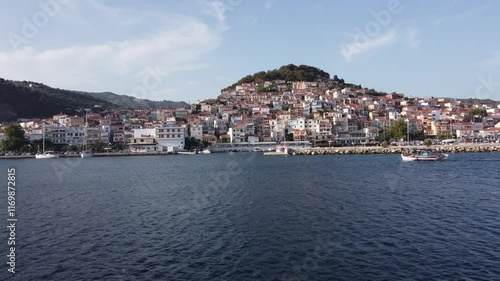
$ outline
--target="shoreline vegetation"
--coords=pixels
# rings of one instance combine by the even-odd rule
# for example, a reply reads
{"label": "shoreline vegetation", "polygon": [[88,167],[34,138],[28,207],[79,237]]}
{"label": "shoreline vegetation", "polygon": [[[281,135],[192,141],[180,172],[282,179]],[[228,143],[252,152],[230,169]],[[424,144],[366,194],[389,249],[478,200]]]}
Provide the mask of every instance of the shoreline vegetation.
{"label": "shoreline vegetation", "polygon": [[[429,147],[423,146],[390,146],[385,148],[380,146],[374,146],[342,147],[325,147],[290,149],[291,150],[290,154],[299,156],[312,155],[338,155],[361,154],[398,154],[410,152],[413,153],[425,150],[429,150],[433,152],[450,153],[485,153],[500,152],[500,144],[494,143],[487,143],[483,144],[465,144],[443,145],[434,145]],[[109,153],[95,153],[94,157],[107,157],[130,156],[157,156],[176,155],[172,152],[143,152],[139,153],[135,152],[128,152],[124,153],[114,152]],[[0,159],[18,159],[35,158],[35,155],[15,155],[11,156],[0,156]],[[71,155],[60,154],[60,158],[80,158],[79,154]],[[258,153],[256,152],[246,152],[249,153]],[[217,152],[220,153],[227,153],[225,152]]]}

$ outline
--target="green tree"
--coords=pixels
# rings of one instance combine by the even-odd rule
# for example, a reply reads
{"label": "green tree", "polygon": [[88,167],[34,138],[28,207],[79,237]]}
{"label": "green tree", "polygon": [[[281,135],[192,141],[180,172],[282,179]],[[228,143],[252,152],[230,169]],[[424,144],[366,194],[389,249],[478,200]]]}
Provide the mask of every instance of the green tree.
{"label": "green tree", "polygon": [[425,139],[423,142],[423,144],[427,146],[428,147],[432,145],[432,140],[428,139]]}
{"label": "green tree", "polygon": [[10,125],[5,128],[5,133],[4,131],[5,137],[6,139],[1,141],[0,144],[0,150],[9,151],[19,151],[26,143],[27,145],[27,141],[25,137],[25,133],[22,129],[20,125]]}
{"label": "green tree", "polygon": [[88,145],[94,150],[92,151],[99,152],[103,152],[105,147],[107,146],[101,141],[98,141],[98,142],[92,145]]}
{"label": "green tree", "polygon": [[[31,143],[31,146],[34,150],[39,151],[41,151],[43,146],[43,140],[41,139],[37,140],[33,140]],[[54,150],[56,146],[51,140],[45,139],[45,148],[47,151]]]}
{"label": "green tree", "polygon": [[483,118],[484,117],[488,117],[488,113],[487,113],[486,109],[480,108],[473,108],[469,110],[467,116],[469,121],[477,122],[481,122]]}
{"label": "green tree", "polygon": [[288,133],[290,134],[286,134],[285,137],[285,141],[292,141],[294,140],[293,133]]}
{"label": "green tree", "polygon": [[392,139],[396,140],[399,139],[405,139],[407,135],[407,126],[405,120],[401,119],[392,122],[391,126],[385,131],[382,131],[376,138],[376,140],[380,141],[384,141]]}
{"label": "green tree", "polygon": [[451,134],[439,134],[435,137],[437,137],[437,139],[442,140],[449,139],[453,137],[453,135]]}
{"label": "green tree", "polygon": [[184,148],[185,150],[189,150],[194,149],[201,146],[201,141],[193,137],[185,137],[185,144]]}
{"label": "green tree", "polygon": [[418,132],[410,133],[410,138],[413,140],[418,140],[423,141],[425,139],[425,135],[424,131],[420,131]]}

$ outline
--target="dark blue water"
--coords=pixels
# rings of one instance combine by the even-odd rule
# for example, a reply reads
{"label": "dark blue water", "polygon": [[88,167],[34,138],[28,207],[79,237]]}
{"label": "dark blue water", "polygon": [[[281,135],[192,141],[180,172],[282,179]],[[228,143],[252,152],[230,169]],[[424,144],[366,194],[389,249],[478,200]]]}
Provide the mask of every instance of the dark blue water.
{"label": "dark blue water", "polygon": [[[208,155],[36,160],[0,160],[1,182],[5,187],[7,167],[15,167],[17,171],[17,260],[15,276],[7,272],[7,229],[2,227],[0,280],[151,280],[467,280],[500,280],[500,154],[452,154],[447,161],[429,163],[402,162],[399,155],[370,155],[267,157],[252,153],[233,153]],[[7,224],[6,187],[0,193],[1,214]]]}

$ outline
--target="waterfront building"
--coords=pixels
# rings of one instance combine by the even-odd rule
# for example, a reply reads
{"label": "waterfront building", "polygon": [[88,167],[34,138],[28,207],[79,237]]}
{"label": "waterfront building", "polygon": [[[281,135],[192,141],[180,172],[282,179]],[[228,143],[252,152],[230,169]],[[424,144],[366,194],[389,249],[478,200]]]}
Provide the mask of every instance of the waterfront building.
{"label": "waterfront building", "polygon": [[96,145],[100,143],[102,143],[101,136],[101,131],[99,127],[85,127],[84,130],[84,134],[88,145]]}
{"label": "waterfront building", "polygon": [[[130,141],[131,146],[133,143],[149,145],[150,148],[156,147],[156,150],[163,151],[178,151],[184,149],[184,143],[186,135],[186,128],[172,124],[166,124],[160,127],[151,128],[135,129],[133,131],[133,137]],[[149,138],[154,139],[154,142],[149,140]]]}
{"label": "waterfront building", "polygon": [[84,129],[83,127],[79,127],[69,126],[71,127],[66,127],[65,136],[65,143],[71,145],[78,146],[83,145],[84,139]]}
{"label": "waterfront building", "polygon": [[189,133],[190,137],[194,137],[196,139],[202,139],[203,135],[203,126],[201,125],[194,125],[189,127]]}

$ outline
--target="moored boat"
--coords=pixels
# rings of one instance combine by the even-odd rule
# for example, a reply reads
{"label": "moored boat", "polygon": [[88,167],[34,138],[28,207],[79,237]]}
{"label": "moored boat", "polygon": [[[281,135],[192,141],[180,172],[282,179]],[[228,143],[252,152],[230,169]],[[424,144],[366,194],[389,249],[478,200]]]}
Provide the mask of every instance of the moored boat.
{"label": "moored boat", "polygon": [[211,152],[208,148],[203,150],[199,153],[204,154],[211,154]]}
{"label": "moored boat", "polygon": [[42,153],[38,153],[35,155],[35,159],[48,159],[59,158],[59,155],[52,151],[45,151],[45,126],[44,128],[45,123],[43,121],[42,124],[42,143],[43,147],[42,149]]}
{"label": "moored boat", "polygon": [[420,154],[414,153],[405,153],[401,154],[402,160],[407,162],[412,161],[436,161],[443,160],[447,159],[448,155],[449,154],[440,153],[436,153],[424,152]]}
{"label": "moored boat", "polygon": [[178,153],[176,154],[185,155],[194,155],[197,153],[193,151],[179,151],[175,153]]}
{"label": "moored boat", "polygon": [[52,151],[47,151],[40,154],[40,153],[35,155],[35,159],[47,159],[60,158],[58,157],[60,156]]}
{"label": "moored boat", "polygon": [[275,151],[272,151],[264,152],[263,155],[268,156],[285,156],[289,155],[288,148],[287,146],[282,144],[282,145],[277,146]]}
{"label": "moored boat", "polygon": [[94,153],[90,151],[86,150],[88,151],[85,151],[80,154],[81,158],[89,158],[94,157]]}

